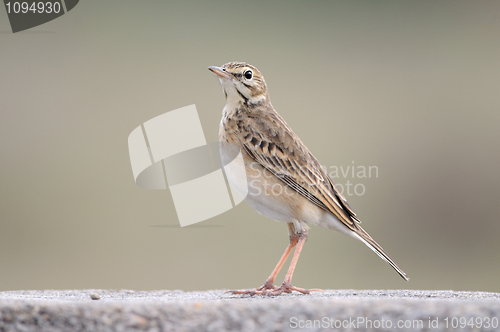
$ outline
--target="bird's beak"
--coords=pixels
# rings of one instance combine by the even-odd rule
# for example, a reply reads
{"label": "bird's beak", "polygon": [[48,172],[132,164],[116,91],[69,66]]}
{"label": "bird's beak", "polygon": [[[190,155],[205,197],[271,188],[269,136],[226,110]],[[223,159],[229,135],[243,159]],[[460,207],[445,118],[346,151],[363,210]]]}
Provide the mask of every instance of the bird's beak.
{"label": "bird's beak", "polygon": [[222,70],[222,68],[214,66],[211,66],[207,68],[217,75],[222,78],[231,79],[233,78],[233,76],[225,71]]}

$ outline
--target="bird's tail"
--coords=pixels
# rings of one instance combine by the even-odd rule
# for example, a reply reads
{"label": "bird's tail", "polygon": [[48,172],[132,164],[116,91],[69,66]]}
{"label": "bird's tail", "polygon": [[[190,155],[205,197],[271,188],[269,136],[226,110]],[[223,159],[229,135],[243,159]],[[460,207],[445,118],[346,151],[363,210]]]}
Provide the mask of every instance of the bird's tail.
{"label": "bird's tail", "polygon": [[409,279],[406,274],[388,254],[384,250],[371,236],[358,225],[357,229],[354,232],[360,240],[364,243],[380,257],[393,267],[399,274],[402,278],[408,281]]}

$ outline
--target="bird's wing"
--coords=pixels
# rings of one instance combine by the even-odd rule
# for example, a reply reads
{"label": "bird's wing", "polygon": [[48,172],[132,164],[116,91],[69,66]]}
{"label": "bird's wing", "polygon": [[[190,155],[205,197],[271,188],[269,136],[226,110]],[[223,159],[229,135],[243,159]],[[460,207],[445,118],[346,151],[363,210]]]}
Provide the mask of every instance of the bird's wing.
{"label": "bird's wing", "polygon": [[335,185],[325,170],[298,137],[290,128],[279,114],[272,109],[262,110],[257,109],[237,122],[237,131],[241,145],[250,157],[259,163],[290,187],[319,207],[334,214],[339,220],[352,230],[357,230],[359,221],[344,197]]}

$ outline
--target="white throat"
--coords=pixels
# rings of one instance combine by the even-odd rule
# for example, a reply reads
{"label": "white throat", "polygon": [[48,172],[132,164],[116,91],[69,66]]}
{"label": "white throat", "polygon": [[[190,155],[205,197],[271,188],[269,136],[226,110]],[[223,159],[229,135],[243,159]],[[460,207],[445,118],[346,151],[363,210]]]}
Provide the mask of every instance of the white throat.
{"label": "white throat", "polygon": [[231,80],[223,78],[219,78],[227,99],[223,112],[234,110],[246,101],[247,99],[249,103],[254,104],[260,103],[261,101],[265,99],[265,95],[261,95],[254,97],[250,96],[246,91],[245,93],[245,88],[243,87],[239,90],[236,88],[235,83]]}

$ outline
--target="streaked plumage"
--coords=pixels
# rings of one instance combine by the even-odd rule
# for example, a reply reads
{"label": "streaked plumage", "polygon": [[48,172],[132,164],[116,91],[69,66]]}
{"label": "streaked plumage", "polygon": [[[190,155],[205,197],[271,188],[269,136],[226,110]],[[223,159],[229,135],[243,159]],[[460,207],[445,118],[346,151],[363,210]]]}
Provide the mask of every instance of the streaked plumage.
{"label": "streaked plumage", "polygon": [[[288,223],[291,243],[285,254],[295,246],[294,241],[300,244],[297,248],[299,254],[310,224],[317,225],[336,230],[359,239],[366,244],[383,259],[387,261],[404,279],[408,280],[405,274],[375,241],[360,227],[360,221],[323,167],[272,106],[265,81],[258,69],[251,65],[240,62],[231,62],[220,67],[208,67],[219,76],[227,99],[219,131],[219,141],[237,144],[242,151],[249,183],[246,201],[260,213],[276,220]],[[232,293],[275,295],[296,290],[308,293],[308,290],[299,289],[288,284],[284,287],[289,276],[291,282],[292,265],[282,287],[271,286],[277,271],[275,270],[264,286],[254,290],[242,291],[235,291]],[[273,193],[264,196],[256,193],[266,188],[274,188],[277,184],[291,190]]]}

